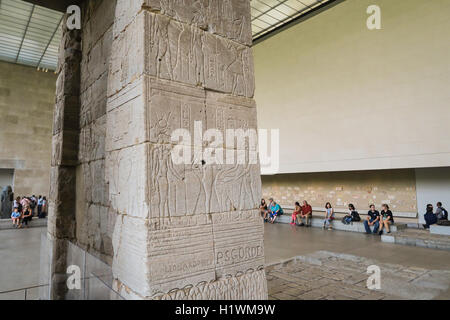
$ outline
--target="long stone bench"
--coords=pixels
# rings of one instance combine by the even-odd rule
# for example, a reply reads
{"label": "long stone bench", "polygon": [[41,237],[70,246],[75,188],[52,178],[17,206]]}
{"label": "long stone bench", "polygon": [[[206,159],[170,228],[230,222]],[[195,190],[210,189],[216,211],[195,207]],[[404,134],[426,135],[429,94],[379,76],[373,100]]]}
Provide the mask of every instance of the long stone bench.
{"label": "long stone bench", "polygon": [[450,236],[450,226],[443,226],[437,225],[433,225],[431,226],[430,227],[430,232],[431,234],[442,235]]}
{"label": "long stone bench", "polygon": [[[393,214],[394,218],[398,217],[399,218],[411,218],[413,219],[418,217],[418,213],[416,212],[402,212],[394,211]],[[339,208],[334,208],[335,215],[336,214],[347,214],[348,210],[347,209]],[[325,210],[326,211],[324,207],[312,207],[314,213],[315,212],[320,212],[325,213]],[[284,209],[290,211],[292,211],[296,209],[292,206],[286,205],[279,205]],[[368,212],[368,207],[367,209],[365,212]]]}
{"label": "long stone bench", "polygon": [[[332,226],[334,230],[353,232],[365,233],[366,231],[364,226],[363,221],[359,222],[354,222],[348,225],[342,223],[340,219],[337,219],[332,222]],[[323,228],[324,217],[314,216],[314,212],[313,215],[311,226],[317,228]],[[283,223],[287,224],[291,222],[291,215],[287,213],[277,218],[276,222]],[[391,232],[396,232],[399,230],[407,229],[407,225],[403,223],[397,223],[391,226]],[[365,219],[365,216],[360,218]],[[374,227],[371,227],[372,232]]]}
{"label": "long stone bench", "polygon": [[[33,218],[33,219],[30,223],[29,221],[29,226],[34,228],[35,227],[46,227],[47,225],[47,219],[43,219]],[[7,230],[14,229],[11,219],[1,219],[0,222],[0,230]]]}
{"label": "long stone bench", "polygon": [[382,242],[403,245],[420,247],[425,248],[445,250],[450,251],[450,237],[446,235],[432,234],[430,231],[422,229],[408,229],[404,230],[400,230],[399,232],[394,232],[390,234],[386,234],[381,237]]}

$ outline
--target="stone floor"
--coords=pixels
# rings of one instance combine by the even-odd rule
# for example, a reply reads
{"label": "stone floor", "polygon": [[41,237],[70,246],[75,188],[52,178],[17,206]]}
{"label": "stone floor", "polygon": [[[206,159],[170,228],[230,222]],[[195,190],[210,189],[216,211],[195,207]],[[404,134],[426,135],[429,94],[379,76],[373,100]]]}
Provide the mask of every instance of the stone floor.
{"label": "stone floor", "polygon": [[[265,224],[265,251],[268,268],[269,287],[271,298],[310,299],[383,299],[408,297],[422,299],[450,298],[448,291],[450,276],[450,251],[382,243],[379,236],[337,231],[326,231],[314,228],[303,228],[280,224],[271,225]],[[23,299],[23,291],[12,294],[2,295],[1,292],[34,286],[39,284],[41,233],[46,231],[43,227],[23,230],[0,230],[0,258],[2,269],[0,275],[0,299]],[[382,268],[382,286],[385,291],[377,292],[369,291],[364,286],[367,279],[366,266],[373,262]],[[293,260],[289,263],[279,264],[287,260]],[[300,257],[294,262],[293,257]]]}
{"label": "stone floor", "polygon": [[[274,300],[395,300],[408,299],[415,300],[450,299],[450,271],[435,270],[391,264],[382,263],[378,261],[346,254],[338,254],[325,251],[320,251],[304,256],[297,257],[286,262],[272,265],[267,267],[267,274],[269,293],[269,299]],[[381,290],[368,290],[367,285],[368,276],[367,267],[377,265],[381,271]]]}
{"label": "stone floor", "polygon": [[299,256],[307,255],[319,251],[325,251],[337,253],[343,253],[375,260],[385,263],[397,264],[407,266],[412,266],[432,270],[450,270],[450,252],[441,250],[417,247],[413,247],[395,244],[381,242],[381,237],[376,235],[369,235],[357,233],[338,231],[328,231],[316,228],[307,228],[281,224],[265,224],[265,252],[267,264],[272,264]]}
{"label": "stone floor", "polygon": [[[39,284],[40,257],[41,239],[41,235],[45,228],[29,228],[31,229],[9,230],[0,230],[0,259],[1,263],[0,282],[0,300],[5,299],[21,299],[25,296],[23,291],[5,294],[1,294],[1,292],[35,286]],[[36,296],[37,290],[32,290],[32,295]]]}
{"label": "stone floor", "polygon": [[407,229],[395,232],[388,235],[383,235],[382,239],[384,243],[385,242],[398,244],[412,246],[437,249],[450,251],[450,236],[443,235],[431,234],[429,230],[417,229]]}

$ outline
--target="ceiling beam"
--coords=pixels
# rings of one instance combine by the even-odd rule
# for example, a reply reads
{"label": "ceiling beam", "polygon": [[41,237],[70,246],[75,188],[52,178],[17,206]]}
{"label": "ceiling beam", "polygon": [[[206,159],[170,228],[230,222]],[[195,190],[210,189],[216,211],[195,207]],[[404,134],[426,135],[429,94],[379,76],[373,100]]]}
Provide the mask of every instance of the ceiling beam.
{"label": "ceiling beam", "polygon": [[35,9],[35,5],[33,5],[29,17],[25,30],[23,34],[23,35],[19,49],[17,53],[16,60],[15,58],[15,62],[16,64],[19,58],[20,54],[20,53],[22,49],[25,38],[29,27],[29,25]]}
{"label": "ceiling beam", "polygon": [[[259,36],[255,36],[253,40],[253,46],[283,31],[295,25],[311,18],[317,15],[326,10],[330,9],[347,0],[329,0],[327,1],[319,0],[320,5],[316,6],[284,24],[282,24],[270,31],[263,34]],[[257,34],[261,34],[261,30],[260,32]]]}
{"label": "ceiling beam", "polygon": [[36,67],[39,68],[42,61],[46,53],[48,48],[52,41],[56,33],[60,27],[61,25],[62,20],[63,22],[64,15],[63,15],[60,20],[51,37],[48,42],[42,55]]}
{"label": "ceiling beam", "polygon": [[68,7],[71,5],[77,5],[81,4],[82,0],[23,0],[25,1],[39,6],[58,11],[62,12],[66,12]]}

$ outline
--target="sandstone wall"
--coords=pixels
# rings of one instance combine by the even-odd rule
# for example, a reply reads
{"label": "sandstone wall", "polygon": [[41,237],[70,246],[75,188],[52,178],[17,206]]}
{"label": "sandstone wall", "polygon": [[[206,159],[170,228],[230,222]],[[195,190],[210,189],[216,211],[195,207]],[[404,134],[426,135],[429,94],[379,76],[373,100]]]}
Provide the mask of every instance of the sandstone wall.
{"label": "sandstone wall", "polygon": [[55,100],[55,88],[56,76],[51,72],[45,73],[39,72],[34,68],[8,63],[0,62],[0,168],[15,169],[14,190],[17,196],[43,195],[48,196],[49,192],[51,149],[52,119]]}
{"label": "sandstone wall", "polygon": [[[216,165],[200,159],[190,159],[192,163],[175,164],[170,157],[174,142],[170,140],[173,130],[184,129],[193,137],[196,130],[195,122],[202,124],[201,135],[209,128],[226,129],[256,128],[256,108],[253,98],[254,88],[249,1],[171,0],[167,1],[145,0],[133,2],[118,0],[113,35],[113,46],[108,84],[106,163],[111,210],[117,213],[113,239],[114,254],[113,269],[116,289],[125,296],[133,298],[168,299],[203,298],[261,299],[267,296],[264,268],[263,227],[257,208],[260,192],[259,164]],[[194,148],[192,140],[184,142],[188,148]],[[226,146],[227,150],[237,152],[234,146]]]}
{"label": "sandstone wall", "polygon": [[116,215],[109,211],[109,196],[108,191],[109,185],[106,180],[105,173],[105,150],[107,90],[109,63],[111,55],[112,35],[115,13],[115,1],[107,0],[97,1],[91,0],[83,3],[82,16],[82,50],[80,96],[80,129],[78,158],[79,164],[76,169],[77,185],[76,196],[76,234],[77,244],[82,248],[108,263],[112,264],[112,246],[111,237]]}
{"label": "sandstone wall", "polygon": [[335,208],[346,208],[350,202],[361,212],[365,212],[369,205],[374,203],[379,209],[383,203],[388,203],[394,212],[417,212],[416,186],[415,173],[412,168],[411,170],[391,170],[321,173],[301,174],[289,174],[270,176],[263,176],[263,196],[267,199],[272,197],[281,204],[292,206],[297,201],[307,200],[314,207],[324,207],[326,202],[331,202]]}
{"label": "sandstone wall", "polygon": [[[135,0],[99,1],[88,0],[83,3],[83,20],[81,32],[64,30],[60,54],[53,145],[53,180],[54,188],[48,234],[52,237],[53,281],[52,298],[67,298],[64,269],[66,265],[83,263],[83,256],[70,250],[67,240],[112,266],[114,288],[125,298],[152,299],[265,299],[267,295],[264,267],[263,226],[257,208],[261,192],[260,169],[257,163],[218,165],[193,156],[188,163],[176,164],[171,155],[175,143],[170,139],[173,131],[184,128],[194,137],[196,133],[204,134],[208,128],[216,128],[223,132],[227,129],[256,129],[256,106],[253,99],[254,85],[249,1],[188,0],[182,1]],[[223,146],[234,155],[245,151],[243,146]],[[193,140],[183,142],[189,149],[194,149]]]}

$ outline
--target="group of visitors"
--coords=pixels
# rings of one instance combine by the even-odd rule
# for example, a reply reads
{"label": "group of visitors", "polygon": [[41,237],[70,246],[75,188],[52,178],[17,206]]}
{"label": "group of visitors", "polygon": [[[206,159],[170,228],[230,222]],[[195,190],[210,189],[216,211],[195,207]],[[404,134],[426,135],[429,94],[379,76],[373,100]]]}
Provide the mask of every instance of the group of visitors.
{"label": "group of visitors", "polygon": [[[261,200],[260,208],[260,212],[264,219],[264,222],[275,223],[276,219],[280,216],[284,214],[284,211],[278,203],[272,198],[270,198],[268,205],[264,199]],[[299,202],[295,202],[295,209],[292,218],[291,224],[295,224],[295,221],[300,221],[298,226],[305,226],[310,227],[312,220],[312,208],[305,199],[302,206]]]}
{"label": "group of visitors", "polygon": [[[382,235],[385,229],[387,234],[391,233],[391,227],[394,223],[394,218],[392,212],[387,204],[383,204],[381,212],[376,209],[375,205],[371,204],[369,208],[368,215],[364,222],[364,226],[367,234],[377,234]],[[373,227],[373,230],[370,228]]]}
{"label": "group of visitors", "polygon": [[429,229],[431,225],[437,224],[441,224],[444,221],[448,221],[448,212],[443,206],[441,202],[438,202],[436,212],[434,212],[434,208],[432,204],[428,204],[426,210],[424,217],[426,223],[422,226],[426,229]]}
{"label": "group of visitors", "polygon": [[[363,223],[367,234],[375,234],[382,235],[384,232],[391,233],[391,226],[395,223],[393,214],[388,204],[381,205],[381,212],[377,210],[373,203],[369,208],[368,214],[366,219]],[[311,227],[313,209],[305,199],[302,206],[299,202],[295,202],[295,206],[294,211],[291,217],[291,225]],[[264,222],[274,223],[278,217],[284,214],[283,210],[279,204],[270,197],[268,205],[264,199],[261,199],[260,212],[264,219]],[[448,211],[443,207],[441,202],[437,202],[437,211],[434,213],[433,205],[429,204],[425,216],[425,221],[424,228],[428,229],[431,225],[439,223],[439,221],[448,220]],[[335,213],[330,201],[325,204],[325,215],[323,223],[323,229],[332,230],[332,222],[335,218]],[[361,217],[353,204],[348,204],[348,213],[342,219],[342,223],[346,224],[350,224],[361,221]]]}
{"label": "group of visitors", "polygon": [[18,197],[14,200],[13,205],[13,211],[11,215],[12,222],[14,227],[20,229],[24,227],[28,228],[32,218],[36,216],[40,219],[46,218],[47,212],[47,201],[46,197],[40,196],[38,198],[34,195],[30,197]]}
{"label": "group of visitors", "polygon": [[275,223],[276,219],[285,213],[279,204],[275,202],[273,198],[271,198],[270,197],[268,205],[264,199],[261,200],[260,208],[260,212],[264,219],[264,222]]}

